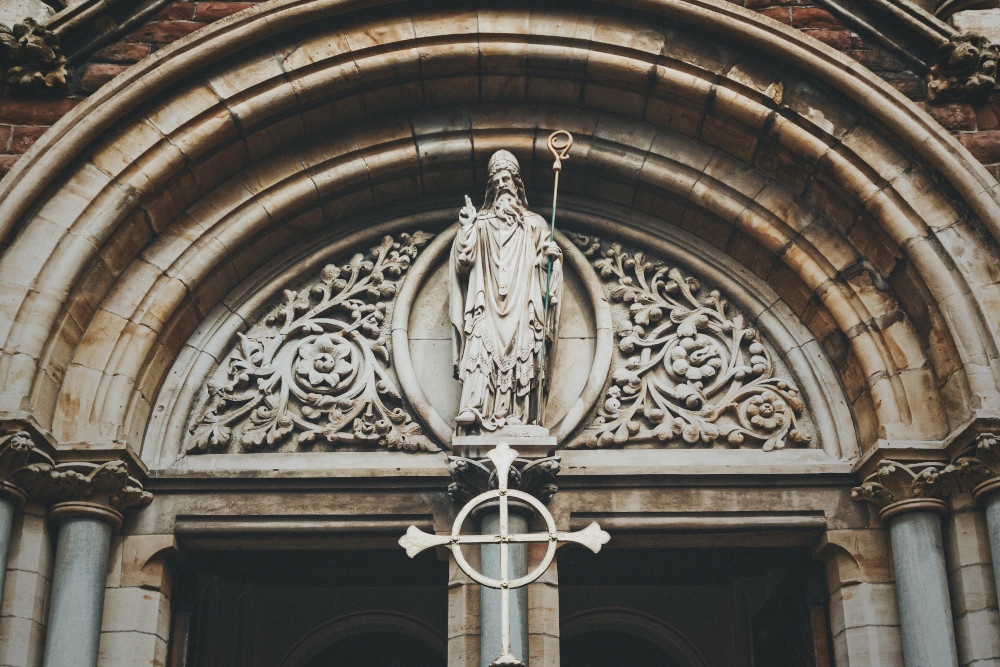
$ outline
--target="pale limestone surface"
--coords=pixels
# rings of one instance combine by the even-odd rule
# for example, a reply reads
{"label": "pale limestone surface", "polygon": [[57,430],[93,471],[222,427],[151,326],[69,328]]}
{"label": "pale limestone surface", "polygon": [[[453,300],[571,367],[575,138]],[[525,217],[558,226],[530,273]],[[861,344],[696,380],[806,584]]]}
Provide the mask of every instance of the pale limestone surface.
{"label": "pale limestone surface", "polygon": [[[362,547],[412,523],[445,530],[455,509],[446,498],[445,455],[362,452],[181,456],[185,432],[200,384],[272,296],[334,254],[386,233],[444,221],[454,190],[477,187],[487,153],[505,147],[523,156],[532,191],[544,192],[549,175],[543,137],[564,126],[579,138],[559,195],[579,223],[658,251],[718,285],[759,324],[802,386],[822,447],[773,453],[708,449],[567,451],[553,508],[561,527],[599,518],[626,547],[811,545],[826,565],[832,640],[838,664],[902,665],[900,618],[883,525],[848,497],[857,472],[888,456],[948,456],[946,451],[977,419],[988,425],[1000,403],[996,379],[999,316],[995,238],[1000,228],[996,183],[942,130],[885,84],[810,41],[734,5],[663,4],[633,18],[609,2],[583,12],[400,8],[377,24],[345,23],[333,1],[302,15],[296,3],[277,0],[264,5],[236,31],[225,21],[132,71],[72,112],[0,186],[5,253],[0,261],[0,410],[29,411],[66,448],[133,447],[148,464],[157,499],[127,522],[110,560],[100,660],[109,665],[164,661],[169,620],[169,569],[157,555],[176,534],[193,547]],[[989,555],[980,510],[958,507],[945,524],[948,584],[961,664],[997,659],[996,600],[989,595]],[[39,663],[52,551],[42,509],[30,506],[16,530],[0,620],[0,654],[9,665]],[[474,664],[479,651],[478,589],[452,570],[447,626],[451,664]],[[558,664],[558,592],[555,568],[529,595],[532,664]],[[418,318],[429,343],[410,352],[438,412],[447,416],[455,389],[433,355],[445,355],[436,318]],[[148,103],[126,93],[129,84],[147,91]],[[153,546],[127,548],[133,538]]]}
{"label": "pale limestone surface", "polygon": [[53,551],[49,533],[45,524],[44,510],[38,507],[27,506],[15,523],[14,539],[6,573],[4,599],[0,611],[0,663],[12,665],[36,665],[41,663],[46,624]]}
{"label": "pale limestone surface", "polygon": [[6,24],[8,27],[20,22],[27,18],[31,18],[43,24],[55,13],[49,6],[39,0],[6,0],[0,7],[0,23]]}
{"label": "pale limestone surface", "polygon": [[995,8],[991,9],[975,9],[956,12],[947,21],[961,32],[969,32],[984,36],[992,43],[1000,43],[1000,9]]}

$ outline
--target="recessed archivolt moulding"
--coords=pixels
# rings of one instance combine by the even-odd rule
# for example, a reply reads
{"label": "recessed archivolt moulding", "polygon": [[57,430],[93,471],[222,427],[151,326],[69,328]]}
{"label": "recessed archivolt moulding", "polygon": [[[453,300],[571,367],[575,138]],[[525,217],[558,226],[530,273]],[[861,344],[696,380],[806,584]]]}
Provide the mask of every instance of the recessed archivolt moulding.
{"label": "recessed archivolt moulding", "polygon": [[[448,254],[454,234],[455,207],[354,227],[362,231],[338,237],[333,231],[274,259],[230,294],[197,329],[178,356],[156,400],[143,443],[143,458],[152,469],[190,470],[361,469],[392,467],[433,470],[449,447],[460,387],[452,375],[451,339],[445,304]],[[564,453],[591,466],[615,465],[616,459],[711,470],[842,471],[858,452],[852,417],[835,374],[813,335],[762,280],[701,239],[637,212],[569,197],[560,210],[558,240],[565,253],[568,285],[554,366],[548,425]],[[701,438],[679,425],[668,437],[651,436],[661,421],[635,410],[635,419],[643,423],[628,443],[615,442],[613,431],[600,438],[615,396],[628,404],[631,350],[625,352],[630,302],[615,294],[617,275],[602,279],[595,267],[603,254],[592,251],[600,233],[605,250],[620,243],[626,266],[637,259],[655,262],[663,279],[697,278],[701,299],[716,289],[727,302],[726,314],[743,314],[742,327],[758,334],[743,345],[748,387],[755,377],[767,387],[738,395],[720,432]],[[695,320],[676,309],[654,315],[647,331],[655,331],[658,322],[677,336],[646,353],[662,357],[652,372],[673,389],[692,376],[689,367],[713,368],[712,359],[730,364],[718,347],[735,334],[709,322],[687,336],[699,344],[680,353],[680,331]],[[779,385],[802,401],[802,410],[781,402]],[[750,438],[736,442],[725,435],[739,430],[741,415]],[[775,452],[767,434],[785,436]],[[407,252],[401,271],[386,269]],[[768,359],[768,372],[749,368]],[[288,407],[293,423],[277,414]],[[687,351],[700,361],[679,360]],[[682,408],[686,394],[675,392]]]}
{"label": "recessed archivolt moulding", "polygon": [[[200,383],[217,361],[183,341],[208,341],[225,319],[209,312],[224,294],[254,294],[246,278],[275,247],[311,247],[328,259],[335,236],[319,239],[315,230],[356,224],[361,212],[477,188],[490,151],[506,147],[522,158],[528,190],[541,196],[550,185],[545,137],[558,127],[572,132],[577,141],[559,193],[622,203],[661,220],[654,225],[634,216],[604,216],[649,229],[659,238],[665,202],[686,202],[694,220],[679,219],[689,229],[719,230],[737,265],[773,260],[773,271],[758,266],[827,346],[845,391],[816,369],[816,385],[834,392],[826,399],[792,363],[786,364],[813,415],[816,443],[851,458],[853,437],[827,438],[817,401],[851,399],[853,420],[831,412],[870,452],[888,444],[939,448],[968,421],[1000,409],[995,239],[1000,237],[1000,198],[994,178],[941,126],[874,74],[812,38],[743,7],[715,0],[659,0],[638,5],[623,0],[535,7],[340,0],[269,0],[184,38],[135,65],[76,107],[40,139],[0,184],[0,292],[0,411],[31,414],[60,443],[139,446],[154,406],[144,460],[171,465],[184,439],[162,423],[186,417],[192,405],[173,408],[184,377]],[[783,329],[759,325],[779,358],[821,354],[816,343],[781,342]],[[677,448],[672,457],[725,455],[732,465],[734,451]],[[285,282],[319,277],[323,260],[310,271],[290,271]],[[219,356],[234,345],[236,326],[220,333]],[[681,267],[725,292],[724,283],[679,261]],[[575,458],[619,454],[613,450],[573,450]],[[758,282],[747,280],[745,292],[770,295]],[[782,460],[821,452],[785,449]],[[368,248],[382,236],[378,232],[357,244]],[[735,306],[741,301],[736,288],[726,294]]]}

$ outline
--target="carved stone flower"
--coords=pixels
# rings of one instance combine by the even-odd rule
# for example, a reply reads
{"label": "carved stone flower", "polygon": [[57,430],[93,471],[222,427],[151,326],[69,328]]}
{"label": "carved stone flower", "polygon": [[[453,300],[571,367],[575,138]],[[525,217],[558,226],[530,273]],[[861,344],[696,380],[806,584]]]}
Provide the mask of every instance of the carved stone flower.
{"label": "carved stone flower", "polygon": [[752,424],[766,431],[773,431],[785,425],[787,407],[784,401],[775,394],[769,392],[754,396],[750,399],[747,411]]}
{"label": "carved stone flower", "polygon": [[295,367],[296,374],[310,385],[318,388],[325,385],[331,388],[336,388],[344,378],[352,372],[353,367],[350,361],[351,351],[347,344],[334,340],[330,335],[321,335],[311,343],[307,343],[301,346],[299,350],[300,359]]}

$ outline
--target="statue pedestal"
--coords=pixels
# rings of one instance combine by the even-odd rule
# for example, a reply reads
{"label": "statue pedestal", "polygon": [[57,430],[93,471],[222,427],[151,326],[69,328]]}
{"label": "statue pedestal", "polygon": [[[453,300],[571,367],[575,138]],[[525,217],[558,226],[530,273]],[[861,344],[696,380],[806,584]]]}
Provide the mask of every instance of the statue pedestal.
{"label": "statue pedestal", "polygon": [[557,446],[556,438],[550,435],[548,428],[535,425],[523,425],[519,426],[507,426],[492,432],[478,435],[453,435],[452,440],[452,455],[474,459],[484,458],[500,441],[505,442],[518,453],[519,458],[534,459],[552,456]]}

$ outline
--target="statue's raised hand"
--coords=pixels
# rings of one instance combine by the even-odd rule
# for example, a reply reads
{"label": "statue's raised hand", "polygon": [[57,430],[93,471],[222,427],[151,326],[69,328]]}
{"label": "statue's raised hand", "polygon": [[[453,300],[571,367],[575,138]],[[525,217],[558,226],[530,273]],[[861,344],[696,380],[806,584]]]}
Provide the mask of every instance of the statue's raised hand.
{"label": "statue's raised hand", "polygon": [[465,206],[460,210],[459,217],[460,223],[464,226],[473,224],[477,218],[477,211],[470,198],[467,194],[465,197]]}

